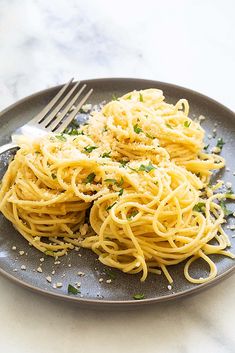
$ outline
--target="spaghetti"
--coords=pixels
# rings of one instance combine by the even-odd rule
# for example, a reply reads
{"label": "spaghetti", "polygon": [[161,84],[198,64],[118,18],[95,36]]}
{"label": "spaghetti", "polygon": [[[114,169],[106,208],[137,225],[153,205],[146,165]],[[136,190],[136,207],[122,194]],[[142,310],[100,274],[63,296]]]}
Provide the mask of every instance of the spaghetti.
{"label": "spaghetti", "polygon": [[[235,194],[215,193],[216,188],[209,187],[210,178],[213,170],[223,168],[226,162],[220,155],[203,153],[204,130],[188,116],[189,108],[188,102],[182,99],[174,105],[165,102],[162,91],[153,88],[141,91],[135,91],[105,105],[100,112],[93,112],[87,124],[78,130],[67,130],[68,134],[46,136],[34,141],[23,141],[14,159],[10,164],[2,182],[0,194],[0,211],[11,221],[15,227],[31,244],[44,253],[55,257],[63,255],[75,246],[80,246],[91,249],[97,254],[101,263],[131,274],[142,273],[141,281],[145,280],[149,272],[157,274],[163,273],[171,284],[173,280],[167,267],[186,260],[184,272],[186,279],[194,283],[202,283],[215,277],[217,273],[215,264],[208,255],[219,254],[235,258],[227,249],[230,245],[229,239],[222,228],[225,216],[220,201],[227,197],[235,200]],[[209,275],[205,278],[193,278],[190,274],[190,265],[199,258],[204,259],[210,268]],[[83,232],[86,216],[89,210],[90,225],[87,231]]]}

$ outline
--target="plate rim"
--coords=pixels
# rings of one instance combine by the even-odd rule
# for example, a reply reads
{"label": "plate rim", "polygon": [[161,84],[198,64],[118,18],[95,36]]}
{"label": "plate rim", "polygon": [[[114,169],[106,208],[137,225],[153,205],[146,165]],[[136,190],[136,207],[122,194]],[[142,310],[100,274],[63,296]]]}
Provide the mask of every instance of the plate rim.
{"label": "plate rim", "polygon": [[67,295],[55,292],[48,291],[30,284],[26,282],[15,277],[9,273],[0,268],[0,274],[4,277],[10,280],[15,284],[17,284],[24,288],[28,289],[32,292],[51,298],[60,299],[64,301],[78,304],[84,306],[84,305],[89,306],[104,308],[105,307],[123,307],[130,306],[134,307],[138,306],[144,306],[150,304],[154,304],[158,303],[167,302],[174,300],[180,299],[184,297],[192,295],[197,294],[214,286],[227,278],[231,277],[235,269],[235,265],[228,270],[217,276],[213,279],[207,282],[200,284],[195,287],[188,289],[178,293],[170,293],[166,295],[155,298],[147,298],[140,300],[136,300],[132,299],[128,300],[115,300],[95,299],[90,299]]}
{"label": "plate rim", "polygon": [[[63,300],[69,302],[79,304],[82,306],[94,306],[98,308],[111,307],[124,307],[129,306],[134,307],[163,302],[179,299],[183,297],[198,293],[213,286],[232,275],[235,270],[235,263],[231,268],[220,274],[210,281],[200,284],[195,287],[187,289],[182,292],[174,293],[154,298],[146,298],[142,300],[136,300],[132,299],[128,300],[117,300],[95,299],[90,299],[67,295],[55,292],[48,291],[30,284],[22,280],[15,277],[0,267],[0,274],[14,283],[19,285],[32,291],[54,299],[54,298]],[[229,108],[212,98],[197,91],[181,86],[175,84],[162,81],[141,78],[117,77],[101,77],[103,78],[85,79],[80,81],[81,84],[87,83],[88,88],[90,83],[95,81],[100,83],[110,81],[110,82],[117,81],[115,82],[130,81],[144,83],[151,85],[151,83],[155,85],[163,85],[178,90],[183,90],[198,97],[218,106],[232,116],[235,117],[235,113]],[[33,93],[18,100],[4,109],[0,113],[0,119],[5,114],[19,105],[33,98],[57,89],[59,90],[64,84],[53,86]]]}
{"label": "plate rim", "polygon": [[[156,84],[169,86],[169,87],[173,88],[180,89],[187,91],[192,94],[195,94],[210,101],[212,103],[214,103],[218,105],[229,113],[235,116],[235,112],[231,109],[226,106],[222,103],[200,92],[187,87],[168,82],[148,79],[143,78],[123,77],[102,77],[100,78],[96,78],[92,79],[92,78],[80,80],[79,81],[82,84],[91,82],[96,81],[122,81],[126,80],[133,81],[143,81]],[[0,111],[0,117],[19,104],[23,103],[29,99],[30,99],[45,92],[49,92],[54,89],[62,87],[65,83],[64,83],[57,85],[36,91],[31,94],[21,98],[16,101],[3,109],[3,110]],[[77,81],[73,81],[73,84],[77,82],[79,82]]]}

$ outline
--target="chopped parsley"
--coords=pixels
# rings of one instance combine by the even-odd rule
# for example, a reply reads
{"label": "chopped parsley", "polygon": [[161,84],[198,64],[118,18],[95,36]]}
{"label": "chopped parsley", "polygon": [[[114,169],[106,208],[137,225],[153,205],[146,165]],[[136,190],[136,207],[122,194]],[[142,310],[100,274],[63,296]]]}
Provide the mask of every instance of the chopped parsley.
{"label": "chopped parsley", "polygon": [[72,136],[79,135],[84,135],[84,132],[82,130],[78,130],[75,128],[71,128],[73,129],[67,129],[66,128],[65,133]]}
{"label": "chopped parsley", "polygon": [[36,153],[37,155],[41,153],[39,151],[35,151],[35,155]]}
{"label": "chopped parsley", "polygon": [[157,168],[153,166],[151,162],[150,161],[148,165],[145,165],[141,164],[138,170],[139,171],[144,171],[148,173],[153,170]]}
{"label": "chopped parsley", "polygon": [[204,212],[205,210],[205,203],[204,202],[200,202],[196,204],[193,208],[194,211],[200,212]]}
{"label": "chopped parsley", "polygon": [[113,94],[112,97],[113,102],[114,101],[118,100],[118,96],[117,98],[116,94]]}
{"label": "chopped parsley", "polygon": [[140,92],[139,95],[139,100],[140,102],[144,102],[143,97],[143,96]]}
{"label": "chopped parsley", "polygon": [[143,130],[137,125],[139,124],[135,124],[134,127],[134,131],[137,135],[138,134],[141,132],[143,132]]}
{"label": "chopped parsley", "polygon": [[52,179],[56,179],[57,178],[56,174],[52,173],[51,175]]}
{"label": "chopped parsley", "polygon": [[222,138],[218,138],[218,139],[216,147],[220,148],[222,150],[223,147],[225,143]]}
{"label": "chopped parsley", "polygon": [[55,135],[56,138],[61,141],[66,142],[67,141],[66,137],[62,134],[60,135]]}
{"label": "chopped parsley", "polygon": [[210,144],[207,145],[203,147],[204,150],[208,150],[208,149],[210,145]]}
{"label": "chopped parsley", "polygon": [[90,173],[84,181],[85,184],[92,183],[94,181],[96,174],[94,173]]}
{"label": "chopped parsley", "polygon": [[233,214],[233,211],[228,209],[227,208],[224,200],[221,200],[220,203],[220,205],[224,213],[225,217],[227,217]]}
{"label": "chopped parsley", "polygon": [[133,299],[137,300],[141,300],[145,298],[145,295],[143,294],[135,294],[133,297]]}
{"label": "chopped parsley", "polygon": [[116,275],[112,270],[108,269],[104,269],[104,271],[112,280],[116,279]]}
{"label": "chopped parsley", "polygon": [[118,202],[114,202],[114,203],[106,208],[106,211],[108,211]]}
{"label": "chopped parsley", "polygon": [[122,187],[119,191],[118,195],[121,196],[123,195],[124,189]]}
{"label": "chopped parsley", "polygon": [[77,294],[81,292],[76,288],[70,284],[68,284],[68,294],[78,295]]}
{"label": "chopped parsley", "polygon": [[77,130],[77,135],[85,135],[84,132],[85,131],[79,130]]}
{"label": "chopped parsley", "polygon": [[86,146],[84,149],[85,152],[90,153],[95,149],[99,148],[96,146]]}
{"label": "chopped parsley", "polygon": [[127,161],[122,160],[118,162],[123,166],[121,167],[125,167],[128,162],[128,161]]}
{"label": "chopped parsley", "polygon": [[127,216],[127,219],[130,220],[138,214],[140,212],[138,210],[134,210],[132,213]]}
{"label": "chopped parsley", "polygon": [[168,123],[166,123],[166,126],[171,129],[172,129],[172,126]]}
{"label": "chopped parsley", "polygon": [[110,153],[111,155],[111,150],[110,152],[106,152],[102,154],[102,158],[111,158]]}
{"label": "chopped parsley", "polygon": [[121,177],[120,181],[119,182],[115,179],[106,179],[103,181],[107,182],[112,183],[120,187],[123,185],[124,181],[125,180]]}
{"label": "chopped parsley", "polygon": [[191,124],[191,122],[189,121],[185,121],[184,124],[184,125],[187,129]]}
{"label": "chopped parsley", "polygon": [[120,180],[117,185],[118,186],[122,187],[121,186],[123,185],[124,181],[124,180],[122,176]]}
{"label": "chopped parsley", "polygon": [[103,180],[106,182],[112,183],[116,185],[117,184],[117,180],[115,179],[110,179],[112,178],[108,179],[110,178]]}
{"label": "chopped parsley", "polygon": [[130,96],[127,97],[125,98],[130,100],[132,97],[132,95],[128,95]]}

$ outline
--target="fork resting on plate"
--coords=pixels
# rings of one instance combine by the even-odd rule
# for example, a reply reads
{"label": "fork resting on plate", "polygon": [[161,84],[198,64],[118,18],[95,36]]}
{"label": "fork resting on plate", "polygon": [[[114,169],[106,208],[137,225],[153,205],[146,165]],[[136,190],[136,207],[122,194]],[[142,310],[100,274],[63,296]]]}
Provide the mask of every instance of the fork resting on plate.
{"label": "fork resting on plate", "polygon": [[22,136],[34,137],[38,137],[47,134],[51,132],[56,133],[62,133],[75,117],[78,113],[81,108],[90,96],[94,89],[90,89],[87,93],[85,92],[86,84],[79,86],[80,82],[73,83],[73,78],[69,82],[62,86],[60,90],[52,100],[32,119],[27,123],[14,131],[11,135],[11,142],[0,147],[0,154],[13,148],[17,147],[17,140]]}

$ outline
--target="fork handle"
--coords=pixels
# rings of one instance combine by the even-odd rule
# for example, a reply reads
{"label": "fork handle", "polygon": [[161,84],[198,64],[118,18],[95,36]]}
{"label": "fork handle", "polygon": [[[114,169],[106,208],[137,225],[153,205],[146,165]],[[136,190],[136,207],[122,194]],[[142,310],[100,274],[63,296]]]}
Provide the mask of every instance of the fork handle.
{"label": "fork handle", "polygon": [[0,146],[0,154],[4,153],[5,152],[14,148],[18,147],[15,143],[11,142],[11,143],[6,144],[2,146]]}

